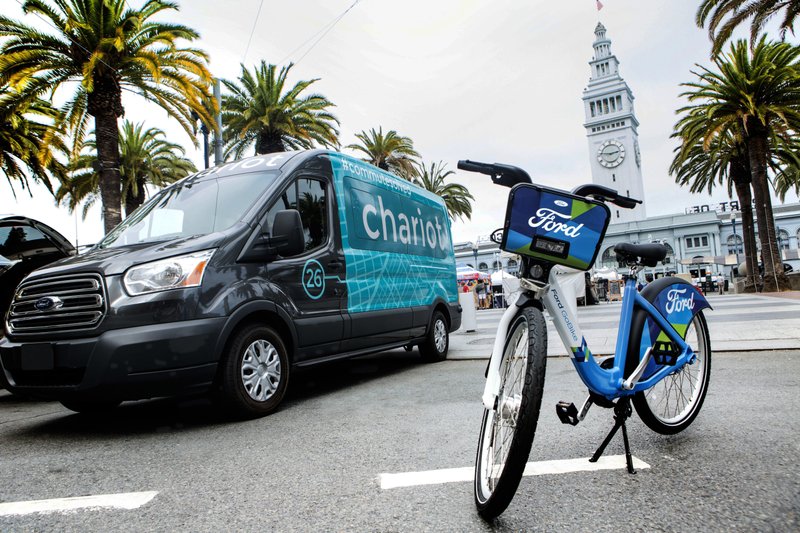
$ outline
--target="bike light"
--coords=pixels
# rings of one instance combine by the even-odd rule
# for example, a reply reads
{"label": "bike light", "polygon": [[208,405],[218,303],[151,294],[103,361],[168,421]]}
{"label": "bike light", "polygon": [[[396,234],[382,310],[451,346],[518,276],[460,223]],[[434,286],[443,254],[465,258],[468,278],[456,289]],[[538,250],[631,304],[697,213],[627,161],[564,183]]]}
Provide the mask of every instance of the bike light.
{"label": "bike light", "polygon": [[533,278],[535,279],[539,279],[543,276],[544,272],[543,268],[539,265],[538,264],[534,264],[530,269],[530,273]]}
{"label": "bike light", "polygon": [[132,267],[125,273],[123,281],[126,290],[131,296],[166,290],[199,286],[202,280],[205,269],[215,250],[206,250],[185,255],[170,258]]}

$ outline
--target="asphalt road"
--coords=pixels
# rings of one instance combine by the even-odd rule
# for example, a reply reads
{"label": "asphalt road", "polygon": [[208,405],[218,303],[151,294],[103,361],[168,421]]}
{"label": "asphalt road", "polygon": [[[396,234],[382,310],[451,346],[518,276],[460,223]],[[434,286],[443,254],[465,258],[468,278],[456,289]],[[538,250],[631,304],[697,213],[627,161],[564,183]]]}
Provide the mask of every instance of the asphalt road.
{"label": "asphalt road", "polygon": [[[416,353],[395,352],[331,365],[294,375],[284,409],[264,419],[242,422],[229,422],[203,398],[149,401],[123,405],[113,418],[94,419],[72,414],[58,404],[23,401],[0,391],[0,504],[55,498],[151,491],[158,493],[147,503],[135,509],[98,508],[56,513],[0,516],[0,531],[703,531],[798,531],[800,527],[800,482],[798,416],[800,409],[800,351],[714,354],[710,389],[703,409],[692,427],[671,438],[654,434],[635,418],[628,424],[633,455],[651,466],[631,476],[622,469],[525,477],[511,506],[492,526],[485,523],[475,514],[470,481],[382,490],[380,474],[473,466],[482,406],[479,401],[486,361],[449,361],[432,365],[419,365]],[[560,425],[552,408],[558,400],[583,401],[584,389],[566,358],[549,358],[543,409],[530,461],[588,458],[613,424],[610,411],[595,407],[578,427]],[[613,441],[607,453],[621,454],[621,440]]]}

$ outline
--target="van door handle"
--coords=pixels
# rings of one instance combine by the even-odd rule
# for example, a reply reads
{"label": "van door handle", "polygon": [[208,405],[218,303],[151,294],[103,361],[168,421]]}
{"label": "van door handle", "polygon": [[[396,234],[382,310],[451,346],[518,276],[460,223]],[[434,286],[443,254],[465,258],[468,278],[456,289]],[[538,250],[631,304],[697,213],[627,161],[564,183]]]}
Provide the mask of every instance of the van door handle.
{"label": "van door handle", "polygon": [[333,260],[328,263],[328,267],[332,269],[337,270],[343,266],[342,262],[337,260]]}

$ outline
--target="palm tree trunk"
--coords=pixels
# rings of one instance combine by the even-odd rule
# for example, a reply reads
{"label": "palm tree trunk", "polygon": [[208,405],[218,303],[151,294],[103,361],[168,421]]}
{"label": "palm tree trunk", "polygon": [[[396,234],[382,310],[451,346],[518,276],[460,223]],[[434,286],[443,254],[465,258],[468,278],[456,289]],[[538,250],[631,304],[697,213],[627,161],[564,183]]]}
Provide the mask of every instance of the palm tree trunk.
{"label": "palm tree trunk", "polygon": [[121,222],[121,177],[119,169],[120,156],[119,151],[119,136],[116,116],[112,113],[100,113],[95,116],[95,130],[97,146],[97,155],[99,164],[100,190],[103,209],[103,217],[105,234],[109,232]]}
{"label": "palm tree trunk", "polygon": [[127,189],[125,200],[125,212],[127,218],[133,211],[143,204],[145,199],[145,181],[142,179],[137,179],[136,188],[136,194],[133,193],[133,187]]}
{"label": "palm tree trunk", "polygon": [[285,147],[281,138],[280,134],[267,133],[269,134],[259,134],[256,144],[256,155],[272,153],[285,151]]}
{"label": "palm tree trunk", "polygon": [[95,118],[95,134],[97,146],[98,171],[100,179],[100,190],[103,209],[104,230],[107,233],[121,222],[121,177],[119,169],[120,164],[119,137],[117,118],[124,114],[121,99],[121,91],[119,87],[119,81],[107,73],[100,71],[96,71],[94,90],[89,93],[87,110],[89,114]]}
{"label": "palm tree trunk", "polygon": [[761,254],[764,267],[764,291],[771,292],[789,289],[788,280],[785,276],[778,252],[767,177],[767,133],[763,126],[755,119],[748,122],[749,138],[747,143],[752,180],[752,186],[756,204],[756,213],[759,236],[762,248]]}
{"label": "palm tree trunk", "polygon": [[745,265],[747,272],[745,280],[745,292],[751,292],[756,291],[758,271],[756,256],[757,248],[755,239],[749,169],[744,164],[731,162],[730,171],[740,205],[742,236],[744,245]]}

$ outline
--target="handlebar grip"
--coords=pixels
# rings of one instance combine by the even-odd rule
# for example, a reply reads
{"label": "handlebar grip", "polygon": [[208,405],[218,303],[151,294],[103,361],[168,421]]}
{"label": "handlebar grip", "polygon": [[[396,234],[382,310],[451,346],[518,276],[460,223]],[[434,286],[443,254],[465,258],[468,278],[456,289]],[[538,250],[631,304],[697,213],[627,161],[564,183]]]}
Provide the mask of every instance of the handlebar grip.
{"label": "handlebar grip", "polygon": [[474,172],[482,173],[487,174],[493,174],[493,169],[491,164],[484,163],[467,160],[459,160],[457,166],[458,169]]}
{"label": "handlebar grip", "polygon": [[637,204],[641,204],[643,202],[641,200],[637,200],[629,197],[622,196],[618,196],[618,197],[612,200],[612,202],[622,208],[631,209],[636,208]]}

